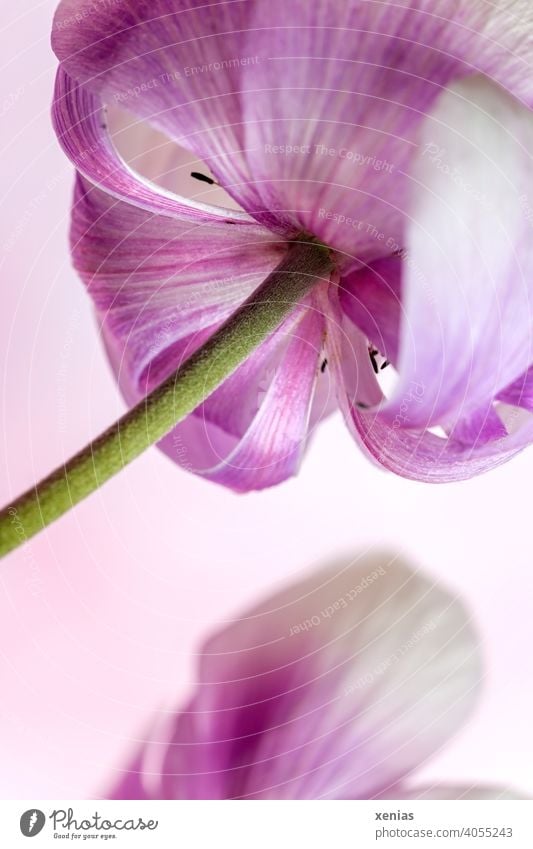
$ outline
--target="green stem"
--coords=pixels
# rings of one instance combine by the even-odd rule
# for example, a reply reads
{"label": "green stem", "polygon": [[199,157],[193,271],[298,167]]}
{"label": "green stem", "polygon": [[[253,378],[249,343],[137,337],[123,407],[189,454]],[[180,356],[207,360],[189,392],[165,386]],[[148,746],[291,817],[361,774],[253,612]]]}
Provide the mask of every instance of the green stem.
{"label": "green stem", "polygon": [[292,242],[284,259],[257,290],[199,350],[159,387],[75,456],[0,512],[0,558],[22,544],[94,491],[150,446],[159,440],[209,396],[277,327],[320,278],[328,277],[332,267],[332,260],[326,247],[314,241],[301,239]]}

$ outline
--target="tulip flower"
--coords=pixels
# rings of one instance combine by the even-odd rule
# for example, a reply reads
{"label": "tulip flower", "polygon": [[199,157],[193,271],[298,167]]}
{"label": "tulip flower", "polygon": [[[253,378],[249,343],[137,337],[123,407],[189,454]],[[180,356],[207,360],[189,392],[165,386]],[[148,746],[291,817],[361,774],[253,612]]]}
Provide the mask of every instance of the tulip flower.
{"label": "tulip flower", "polygon": [[[58,139],[77,170],[71,234],[73,260],[95,305],[109,358],[126,399],[136,410],[38,488],[40,512],[30,495],[16,505],[17,517],[30,534],[84,496],[153,442],[184,467],[241,493],[274,485],[297,472],[314,427],[336,407],[341,409],[358,445],[378,466],[420,481],[451,481],[471,477],[511,458],[533,440],[532,403],[531,289],[533,285],[532,106],[533,11],[520,0],[488,4],[479,0],[314,0],[235,0],[200,5],[192,0],[132,0],[126,3],[61,0],[51,36],[60,63],[53,112]],[[117,110],[126,110],[137,141],[153,130],[163,139],[148,149],[150,180],[118,153],[112,119]],[[202,197],[190,200],[176,192],[179,148],[190,151],[193,175],[201,178]],[[213,183],[227,194],[233,209],[207,202]]]}
{"label": "tulip flower", "polygon": [[483,675],[476,635],[461,601],[395,556],[375,554],[337,563],[307,577],[244,613],[209,639],[199,654],[197,681],[189,701],[179,712],[164,711],[110,793],[113,799],[238,799],[502,798],[512,793],[476,783],[474,766],[464,785],[431,785],[419,783],[411,775],[442,747],[470,715]]}

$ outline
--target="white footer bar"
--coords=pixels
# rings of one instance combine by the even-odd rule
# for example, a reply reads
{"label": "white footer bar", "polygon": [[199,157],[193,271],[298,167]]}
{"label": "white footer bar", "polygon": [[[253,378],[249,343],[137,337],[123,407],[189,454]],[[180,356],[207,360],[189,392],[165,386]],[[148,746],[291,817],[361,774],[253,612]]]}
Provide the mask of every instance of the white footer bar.
{"label": "white footer bar", "polygon": [[135,847],[186,847],[190,849],[312,849],[357,849],[400,847],[415,849],[458,847],[492,847],[498,849],[533,849],[533,801],[430,801],[408,802],[322,801],[240,801],[236,802],[186,801],[34,801],[0,801],[0,847],[30,846],[39,847],[69,845]]}

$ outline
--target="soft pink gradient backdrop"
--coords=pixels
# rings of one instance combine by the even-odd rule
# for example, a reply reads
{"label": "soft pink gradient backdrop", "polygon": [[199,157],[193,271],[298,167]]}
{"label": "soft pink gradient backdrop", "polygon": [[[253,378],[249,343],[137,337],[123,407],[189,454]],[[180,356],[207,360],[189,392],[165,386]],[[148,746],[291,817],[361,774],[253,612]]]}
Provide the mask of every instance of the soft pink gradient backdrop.
{"label": "soft pink gradient backdrop", "polygon": [[[0,566],[0,797],[91,797],[101,793],[156,709],[181,701],[194,680],[194,651],[212,628],[260,595],[331,555],[379,545],[400,548],[469,600],[484,635],[488,670],[484,699],[472,723],[417,777],[432,780],[482,780],[515,785],[533,794],[533,688],[531,674],[533,564],[531,559],[533,451],[488,476],[467,483],[434,488],[394,478],[374,469],[356,448],[337,416],[319,430],[299,478],[268,493],[239,497],[187,475],[154,449],[81,506]],[[48,43],[54,0],[26,3],[26,10],[2,0],[0,103],[0,203],[1,298],[0,321],[1,458],[0,499],[3,503],[88,441],[124,409],[103,354],[87,297],[70,266],[66,239],[72,172],[55,141],[48,116],[55,62]]]}

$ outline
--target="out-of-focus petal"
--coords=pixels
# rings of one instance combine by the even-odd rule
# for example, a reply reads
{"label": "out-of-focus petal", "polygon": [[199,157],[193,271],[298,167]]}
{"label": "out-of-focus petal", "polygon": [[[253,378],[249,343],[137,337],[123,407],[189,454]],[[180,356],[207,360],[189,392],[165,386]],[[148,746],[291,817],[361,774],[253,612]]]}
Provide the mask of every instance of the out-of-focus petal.
{"label": "out-of-focus petal", "polygon": [[366,798],[383,792],[432,754],[455,731],[471,708],[480,674],[477,646],[462,605],[454,598],[395,557],[376,555],[340,563],[279,593],[214,636],[202,651],[197,690],[186,710],[177,717],[161,754],[163,739],[159,730],[144,752],[145,763],[150,763],[150,748],[158,752],[159,785],[151,770],[151,793],[156,798]]}
{"label": "out-of-focus petal", "polygon": [[531,224],[524,210],[524,194],[531,185],[533,133],[533,114],[492,84],[479,77],[457,84],[440,99],[437,107],[425,123],[418,160],[413,172],[413,203],[403,286],[403,312],[398,370],[400,378],[392,398],[381,409],[389,425],[396,419],[413,383],[421,388],[419,400],[409,409],[409,426],[422,428],[439,425],[451,430],[460,419],[467,419],[485,407],[527,368],[533,359],[532,332],[533,242]]}
{"label": "out-of-focus petal", "polygon": [[119,772],[114,786],[111,793],[106,795],[109,799],[146,799],[150,798],[145,785],[146,778],[143,774],[143,752],[141,749],[128,766]]}

